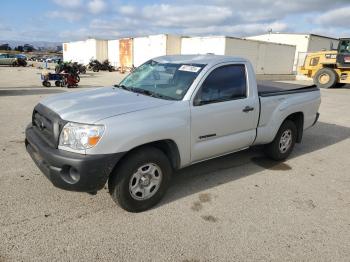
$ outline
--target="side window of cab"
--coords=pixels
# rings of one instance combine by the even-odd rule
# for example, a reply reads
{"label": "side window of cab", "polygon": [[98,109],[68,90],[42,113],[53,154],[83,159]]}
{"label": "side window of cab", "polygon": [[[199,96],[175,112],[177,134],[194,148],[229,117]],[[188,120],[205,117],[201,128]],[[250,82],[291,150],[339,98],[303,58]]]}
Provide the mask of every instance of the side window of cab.
{"label": "side window of cab", "polygon": [[214,103],[224,102],[239,99],[243,99],[247,97],[247,86],[245,64],[233,64],[219,67],[213,70],[207,77],[204,81],[194,100],[194,105],[196,106]]}

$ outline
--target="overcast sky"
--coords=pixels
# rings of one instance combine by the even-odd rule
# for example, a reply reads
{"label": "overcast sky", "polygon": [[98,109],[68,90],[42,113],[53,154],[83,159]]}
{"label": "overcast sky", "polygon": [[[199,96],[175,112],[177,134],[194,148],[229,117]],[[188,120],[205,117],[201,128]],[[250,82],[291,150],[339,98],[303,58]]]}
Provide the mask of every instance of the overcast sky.
{"label": "overcast sky", "polygon": [[0,39],[32,41],[67,41],[94,37],[108,39],[116,39],[121,37],[165,33],[169,33],[185,35],[213,35],[246,36],[265,33],[270,29],[275,32],[307,32],[338,37],[350,36],[350,0],[205,0],[199,1],[177,0],[168,1],[164,0],[137,1],[97,0],[6,0],[1,2],[0,31]]}

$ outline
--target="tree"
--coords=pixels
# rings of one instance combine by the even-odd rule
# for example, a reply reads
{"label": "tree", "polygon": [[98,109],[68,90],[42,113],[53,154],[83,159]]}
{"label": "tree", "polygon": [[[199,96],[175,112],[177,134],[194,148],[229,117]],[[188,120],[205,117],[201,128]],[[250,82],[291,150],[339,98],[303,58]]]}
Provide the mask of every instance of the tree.
{"label": "tree", "polygon": [[32,45],[28,44],[24,44],[23,49],[24,52],[30,52],[35,51],[35,49]]}
{"label": "tree", "polygon": [[10,46],[8,45],[10,44],[0,44],[0,50],[5,50],[9,51],[12,50]]}

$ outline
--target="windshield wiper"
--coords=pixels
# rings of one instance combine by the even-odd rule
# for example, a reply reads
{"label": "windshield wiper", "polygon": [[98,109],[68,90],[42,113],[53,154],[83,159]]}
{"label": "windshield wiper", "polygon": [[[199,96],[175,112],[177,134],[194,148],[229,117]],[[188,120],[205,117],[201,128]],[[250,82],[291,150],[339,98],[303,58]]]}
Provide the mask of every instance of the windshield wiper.
{"label": "windshield wiper", "polygon": [[124,85],[117,84],[113,86],[119,88],[120,88],[125,90],[133,92],[138,93],[149,96],[157,98],[165,99],[170,100],[175,100],[177,99],[167,96],[154,92],[140,88],[132,87],[127,87]]}
{"label": "windshield wiper", "polygon": [[136,92],[134,93],[139,93],[149,96],[153,97],[158,98],[169,100],[176,100],[176,99],[171,97],[160,94],[149,90],[144,90],[146,89],[132,87],[130,90],[131,91]]}
{"label": "windshield wiper", "polygon": [[130,89],[125,86],[126,85],[115,84],[114,87],[120,88],[125,90],[129,90]]}

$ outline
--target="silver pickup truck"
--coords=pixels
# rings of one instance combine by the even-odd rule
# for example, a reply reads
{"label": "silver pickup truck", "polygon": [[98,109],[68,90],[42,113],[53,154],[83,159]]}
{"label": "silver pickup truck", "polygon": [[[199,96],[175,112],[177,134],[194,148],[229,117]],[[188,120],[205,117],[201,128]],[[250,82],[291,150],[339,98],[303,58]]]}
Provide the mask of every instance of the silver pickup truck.
{"label": "silver pickup truck", "polygon": [[138,212],[146,210],[158,203],[164,195],[170,183],[173,171],[199,162],[248,148],[255,145],[265,145],[267,155],[272,159],[281,161],[287,158],[292,151],[295,143],[301,143],[304,130],[314,125],[319,117],[320,93],[318,88],[311,86],[294,89],[265,85],[257,85],[254,71],[249,61],[238,57],[206,55],[190,55],[188,56],[164,56],[153,59],[140,66],[116,86],[85,91],[71,92],[49,97],[40,102],[34,109],[31,122],[26,130],[26,147],[33,160],[50,181],[57,187],[67,190],[94,193],[103,188],[107,182],[111,197],[123,208],[132,212]]}

